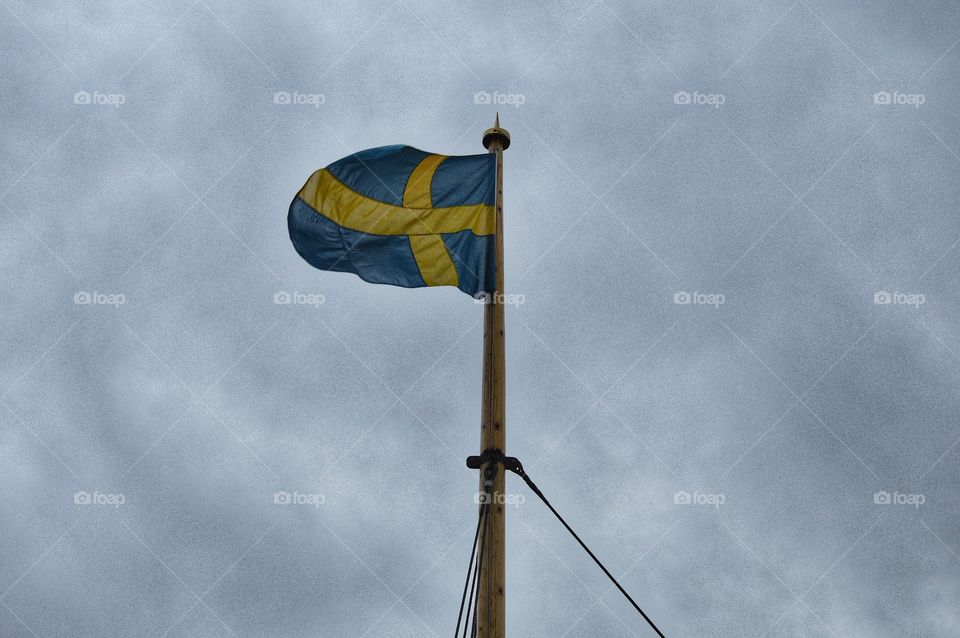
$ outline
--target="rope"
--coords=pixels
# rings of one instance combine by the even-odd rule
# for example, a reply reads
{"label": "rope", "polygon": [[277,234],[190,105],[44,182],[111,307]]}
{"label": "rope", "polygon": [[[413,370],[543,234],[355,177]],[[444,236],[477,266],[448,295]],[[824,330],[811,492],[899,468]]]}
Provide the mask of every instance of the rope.
{"label": "rope", "polygon": [[[474,584],[476,587],[476,593],[470,592],[473,599],[473,610],[472,621],[470,629],[470,634],[471,638],[476,638],[478,629],[478,614],[479,604],[480,582],[482,559],[482,552],[483,538],[481,538],[480,543],[481,554],[478,558],[477,570],[475,576]],[[464,629],[464,638],[466,638],[466,626]]]}
{"label": "rope", "polygon": [[[470,613],[472,604],[473,611],[470,635],[472,638],[476,638],[477,628],[477,619],[479,603],[479,593],[480,589],[479,584],[483,561],[483,550],[487,527],[486,520],[478,542],[478,555],[475,573],[470,593],[470,599],[467,610],[467,618],[471,618]],[[490,505],[486,503],[482,505],[484,514],[489,510]],[[468,626],[465,623],[464,628],[463,638],[466,638]]]}
{"label": "rope", "polygon": [[660,638],[665,638],[664,634],[639,606],[603,564],[574,531],[525,472],[518,460],[513,464],[505,464],[505,466],[523,479],[528,486],[550,510],[600,568],[644,619]]}
{"label": "rope", "polygon": [[[615,586],[660,638],[665,638],[664,634],[634,600],[606,567],[553,506],[532,479],[528,476],[519,460],[514,457],[506,457],[497,449],[484,450],[483,455],[467,457],[467,466],[472,469],[479,469],[485,465],[484,492],[489,492],[493,484],[493,478],[496,472],[496,463],[502,464],[505,469],[517,474],[548,508]],[[473,630],[471,635],[475,638],[477,629],[477,615],[479,607],[479,589],[478,584],[482,568],[484,544],[487,526],[484,522],[490,503],[482,503],[467,578],[470,582],[474,556],[479,551],[476,563],[476,569],[472,574],[472,583],[466,617],[470,618],[471,606],[473,609]],[[467,586],[465,582],[464,595],[461,600],[460,612],[462,616]],[[467,626],[465,622],[463,638],[467,636]],[[458,615],[456,638],[460,625],[460,619]]]}
{"label": "rope", "polygon": [[[489,520],[484,520],[483,528],[478,543],[478,547],[479,555],[477,561],[477,565],[474,584],[476,588],[475,599],[473,590],[471,590],[471,598],[474,598],[473,603],[473,612],[471,638],[476,638],[479,623],[478,618],[480,587],[479,581],[482,573],[483,557],[483,550],[485,543],[485,539],[489,525]],[[489,511],[491,505],[489,496],[492,494],[494,483],[494,477],[497,471],[495,463],[490,463],[484,471],[483,492],[487,497],[483,502],[482,506],[484,514]],[[464,628],[464,638],[466,638],[466,625]]]}
{"label": "rope", "polygon": [[[470,629],[470,634],[471,638],[477,638],[477,611],[480,607],[480,575],[483,568],[483,545],[487,535],[487,526],[484,525],[477,548],[479,553],[477,557],[477,569],[473,576],[473,584],[470,588],[470,601],[473,605],[473,623]],[[467,638],[467,624],[463,625],[463,638]],[[484,503],[483,507],[485,512],[490,509],[490,503]],[[470,618],[470,605],[468,602],[467,607],[467,617]],[[473,593],[476,589],[476,594]]]}
{"label": "rope", "polygon": [[[476,555],[477,545],[486,512],[486,504],[481,504],[479,514],[478,521],[469,562],[467,575],[465,581],[454,638],[458,638],[460,631],[460,627],[463,617],[468,587],[471,583],[474,567],[474,559]],[[469,609],[466,616],[469,617]]]}

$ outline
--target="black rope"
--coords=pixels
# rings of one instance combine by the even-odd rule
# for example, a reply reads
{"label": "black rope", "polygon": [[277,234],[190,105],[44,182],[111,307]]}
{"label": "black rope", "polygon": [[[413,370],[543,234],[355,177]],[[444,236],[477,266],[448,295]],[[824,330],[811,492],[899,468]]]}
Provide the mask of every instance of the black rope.
{"label": "black rope", "polygon": [[[473,612],[470,633],[471,638],[476,638],[478,629],[478,618],[481,570],[483,556],[482,552],[486,531],[486,525],[484,525],[484,532],[481,536],[480,543],[480,554],[478,558],[477,569],[474,582],[475,588],[475,595],[472,590],[471,595],[473,599]],[[464,637],[466,637],[466,628],[465,626]]]}
{"label": "black rope", "polygon": [[[483,550],[487,527],[486,514],[490,507],[488,503],[482,504],[484,522],[477,546],[478,556],[470,592],[470,599],[468,603],[466,618],[470,624],[470,637],[475,638],[477,630],[477,616],[479,604],[479,583],[483,561]],[[468,629],[466,622],[464,626],[463,638],[466,638]]]}
{"label": "black rope", "polygon": [[483,503],[479,509],[478,522],[472,547],[470,558],[459,610],[457,623],[454,638],[458,638],[460,631],[460,627],[463,616],[468,588],[471,582],[474,568],[474,559],[476,555],[477,545],[486,512],[486,507]]}
{"label": "black rope", "polygon": [[[475,577],[476,592],[471,591],[471,598],[475,598],[473,602],[473,612],[471,637],[476,638],[478,627],[478,618],[480,587],[480,578],[482,573],[483,557],[483,550],[490,521],[485,518],[482,531],[478,543],[478,555]],[[488,512],[491,505],[495,477],[497,472],[497,464],[490,462],[484,470],[483,490],[481,494],[484,511]],[[464,638],[466,634],[466,625],[464,631]]]}
{"label": "black rope", "polygon": [[600,568],[657,634],[661,638],[665,638],[664,634],[639,606],[603,564],[574,531],[525,472],[521,464],[516,459],[510,458],[504,463],[505,467],[520,476],[528,486],[543,502],[558,519]]}

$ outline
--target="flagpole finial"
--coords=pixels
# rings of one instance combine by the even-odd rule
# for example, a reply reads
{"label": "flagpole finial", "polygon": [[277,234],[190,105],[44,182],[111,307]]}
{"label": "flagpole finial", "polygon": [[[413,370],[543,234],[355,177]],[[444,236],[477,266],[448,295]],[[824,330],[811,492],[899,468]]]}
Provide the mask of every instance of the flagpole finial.
{"label": "flagpole finial", "polygon": [[510,135],[508,131],[500,126],[499,119],[499,113],[497,113],[495,121],[494,127],[487,129],[484,133],[482,140],[483,144],[486,149],[490,150],[492,145],[495,141],[499,142],[500,150],[506,150],[510,144]]}

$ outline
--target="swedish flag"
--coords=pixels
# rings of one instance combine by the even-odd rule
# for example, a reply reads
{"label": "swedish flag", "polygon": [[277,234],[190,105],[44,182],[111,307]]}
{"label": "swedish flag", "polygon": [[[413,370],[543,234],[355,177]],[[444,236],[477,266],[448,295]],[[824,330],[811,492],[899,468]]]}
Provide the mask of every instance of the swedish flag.
{"label": "swedish flag", "polygon": [[292,244],[304,259],[318,269],[354,273],[368,282],[413,287],[452,285],[473,296],[494,292],[495,247],[495,154],[448,156],[427,153],[409,146],[393,145],[360,151],[313,173],[294,199],[288,213],[288,226]]}

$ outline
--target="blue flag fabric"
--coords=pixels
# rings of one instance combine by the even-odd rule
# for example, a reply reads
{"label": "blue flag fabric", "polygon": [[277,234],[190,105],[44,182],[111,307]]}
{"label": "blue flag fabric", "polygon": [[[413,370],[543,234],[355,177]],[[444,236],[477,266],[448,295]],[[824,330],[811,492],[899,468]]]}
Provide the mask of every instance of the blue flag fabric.
{"label": "blue flag fabric", "polygon": [[304,259],[318,269],[354,273],[367,282],[408,287],[452,285],[475,297],[494,292],[495,244],[495,156],[489,153],[465,156],[449,156],[427,153],[409,146],[393,145],[360,151],[315,172],[294,198],[288,213],[288,229],[293,246]]}

